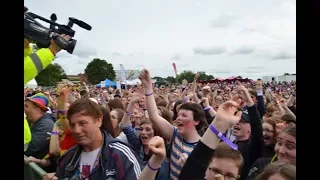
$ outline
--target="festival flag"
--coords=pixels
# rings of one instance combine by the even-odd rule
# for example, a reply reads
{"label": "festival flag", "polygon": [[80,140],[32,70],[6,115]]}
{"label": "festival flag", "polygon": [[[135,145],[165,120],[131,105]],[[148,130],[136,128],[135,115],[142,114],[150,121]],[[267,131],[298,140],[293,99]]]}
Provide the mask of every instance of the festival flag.
{"label": "festival flag", "polygon": [[127,78],[127,80],[133,80],[137,78],[138,78],[139,70],[132,70],[128,73]]}
{"label": "festival flag", "polygon": [[174,71],[176,78],[177,76],[177,70],[176,65],[177,64],[173,63],[172,64]]}
{"label": "festival flag", "polygon": [[120,69],[121,77],[121,81],[124,83],[126,83],[126,78],[124,66],[121,64],[120,65]]}

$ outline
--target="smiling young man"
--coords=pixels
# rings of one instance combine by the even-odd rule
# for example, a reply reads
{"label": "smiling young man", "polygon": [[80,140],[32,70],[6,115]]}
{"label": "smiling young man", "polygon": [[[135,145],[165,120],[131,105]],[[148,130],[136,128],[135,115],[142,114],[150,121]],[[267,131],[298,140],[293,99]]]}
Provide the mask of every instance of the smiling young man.
{"label": "smiling young man", "polygon": [[170,179],[174,180],[178,179],[179,174],[188,156],[201,138],[198,133],[198,132],[202,127],[206,120],[205,117],[205,113],[203,109],[199,104],[193,103],[185,103],[180,106],[177,118],[174,120],[178,127],[175,127],[162,117],[158,113],[158,111],[153,93],[152,83],[149,72],[147,70],[143,70],[140,74],[139,77],[142,83],[145,88],[145,92],[147,109],[150,119],[155,127],[159,130],[159,132],[164,139],[170,140],[171,144],[170,161]]}
{"label": "smiling young man", "polygon": [[262,156],[265,145],[264,140],[262,133],[262,126],[259,113],[257,108],[247,88],[241,85],[240,85],[235,88],[241,97],[243,102],[246,106],[246,110],[242,111],[241,120],[233,126],[233,130],[232,134],[234,135],[236,139],[234,143],[238,145],[239,150],[243,156],[244,162],[241,172],[240,180],[244,180],[248,174],[250,168],[254,161]]}
{"label": "smiling young man", "polygon": [[78,99],[69,108],[67,115],[70,125],[70,132],[75,139],[78,145],[71,148],[57,161],[57,171],[55,175],[56,176],[50,179],[60,179],[76,177],[83,179],[98,180],[102,179],[129,180],[137,180],[141,172],[140,166],[132,149],[122,142],[115,141],[109,133],[99,130],[102,123],[102,113],[99,105],[96,103],[88,99]]}

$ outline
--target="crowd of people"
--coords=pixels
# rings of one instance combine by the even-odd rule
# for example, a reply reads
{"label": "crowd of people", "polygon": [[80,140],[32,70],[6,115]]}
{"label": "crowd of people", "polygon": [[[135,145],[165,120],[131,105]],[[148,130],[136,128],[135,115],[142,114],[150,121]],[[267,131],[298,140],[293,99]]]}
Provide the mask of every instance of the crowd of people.
{"label": "crowd of people", "polygon": [[201,180],[205,179],[210,180],[218,179],[231,180],[296,180],[296,82],[263,82],[259,79],[253,82],[225,82],[201,84],[198,80],[200,73],[196,74],[192,82],[154,87],[148,70],[141,70],[139,77],[141,84],[121,89],[109,88],[98,88],[84,84],[81,90],[75,89],[71,86],[62,87],[59,91],[32,89],[25,88],[25,116],[30,127],[32,138],[25,150],[28,157],[25,161],[26,166],[31,162],[36,163],[48,173],[42,179],[47,180],[67,179],[92,180],[108,179],[121,180]]}

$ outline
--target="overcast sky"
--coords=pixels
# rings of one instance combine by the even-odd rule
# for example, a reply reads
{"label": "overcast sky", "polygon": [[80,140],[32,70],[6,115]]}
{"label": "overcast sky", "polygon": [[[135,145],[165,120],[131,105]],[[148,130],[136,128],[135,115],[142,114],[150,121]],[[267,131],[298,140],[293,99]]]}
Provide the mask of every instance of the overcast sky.
{"label": "overcast sky", "polygon": [[83,20],[92,26],[92,31],[87,31],[75,26],[76,34],[74,38],[79,40],[73,55],[63,52],[59,53],[55,62],[59,63],[65,70],[67,74],[74,74],[83,73],[88,62],[97,57],[112,63],[115,69],[120,69],[119,64],[123,64],[126,69],[139,69],[146,68],[150,70],[152,76],[170,76],[174,75],[172,63],[176,62],[178,73],[184,70],[203,71],[216,77],[226,78],[234,75],[252,78],[256,78],[268,75],[281,75],[285,72],[296,73],[296,0],[290,0],[150,0],[67,0],[44,1],[38,0],[24,1],[30,11],[48,18],[55,12],[60,23],[66,23],[70,16]]}

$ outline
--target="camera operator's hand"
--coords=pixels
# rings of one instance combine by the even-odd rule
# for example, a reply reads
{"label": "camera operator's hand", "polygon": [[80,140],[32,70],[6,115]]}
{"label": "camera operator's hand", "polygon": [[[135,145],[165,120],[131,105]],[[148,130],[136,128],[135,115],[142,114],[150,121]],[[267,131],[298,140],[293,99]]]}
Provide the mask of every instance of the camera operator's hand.
{"label": "camera operator's hand", "polygon": [[[53,54],[57,54],[60,50],[61,51],[62,48],[58,45],[56,43],[54,40],[51,40],[51,44],[49,48],[52,52]],[[68,41],[71,39],[71,36],[63,34],[59,36],[61,36],[61,37]]]}
{"label": "camera operator's hand", "polygon": [[25,49],[30,47],[30,45],[28,44],[30,44],[28,40],[26,39],[24,39],[24,47]]}
{"label": "camera operator's hand", "polygon": [[43,178],[43,180],[58,180],[58,179],[55,175],[55,173],[49,173],[45,174],[45,176]]}

